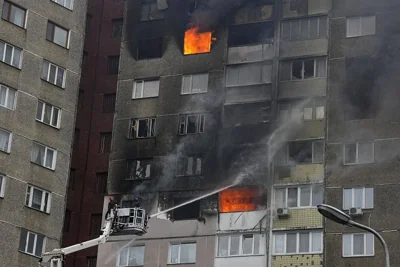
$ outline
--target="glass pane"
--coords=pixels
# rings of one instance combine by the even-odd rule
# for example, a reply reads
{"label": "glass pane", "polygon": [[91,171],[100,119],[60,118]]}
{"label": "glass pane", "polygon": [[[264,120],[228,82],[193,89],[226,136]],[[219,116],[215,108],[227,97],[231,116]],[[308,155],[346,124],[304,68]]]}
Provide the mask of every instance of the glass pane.
{"label": "glass pane", "polygon": [[58,44],[64,47],[68,46],[67,45],[67,38],[68,32],[66,30],[62,29],[59,27],[55,26],[54,37],[54,43]]}
{"label": "glass pane", "polygon": [[230,252],[229,255],[239,255],[239,250],[240,236],[231,236]]}
{"label": "glass pane", "polygon": [[182,81],[182,93],[184,94],[191,93],[191,82],[192,76],[188,75],[190,76],[183,76]]}
{"label": "glass pane", "polygon": [[309,242],[309,233],[300,233],[299,236],[300,240],[299,241],[299,251],[300,253],[305,252],[309,252],[310,245]]}
{"label": "glass pane", "polygon": [[285,208],[286,206],[286,200],[285,202],[286,194],[286,189],[276,189],[275,194],[275,198],[276,208]]}
{"label": "glass pane", "polygon": [[296,238],[297,234],[293,233],[295,234],[287,234],[286,247],[286,253],[296,253],[296,242],[297,244]]}
{"label": "glass pane", "polygon": [[14,54],[13,59],[11,64],[16,67],[19,68],[20,66],[21,50],[16,48],[14,48]]}
{"label": "glass pane", "polygon": [[49,22],[47,25],[46,34],[46,38],[47,40],[51,41],[53,40],[53,36],[54,26],[53,24]]}
{"label": "glass pane", "polygon": [[170,257],[171,263],[179,263],[179,249],[180,245],[171,245],[171,250],[170,254],[171,253]]}
{"label": "glass pane", "polygon": [[12,62],[12,53],[13,47],[12,47],[8,45],[4,46],[6,47],[5,57],[4,61],[8,64],[11,64]]}
{"label": "glass pane", "polygon": [[36,119],[41,120],[42,120],[43,102],[42,104],[42,102],[38,102],[37,112],[36,117]]}
{"label": "glass pane", "polygon": [[35,234],[28,232],[28,246],[26,252],[29,253],[33,254],[34,253],[33,249],[35,241]]}
{"label": "glass pane", "polygon": [[300,39],[304,40],[309,38],[309,21],[311,20],[307,19],[302,19],[304,20],[300,20]]}
{"label": "glass pane", "polygon": [[308,185],[307,187],[301,187],[300,190],[300,206],[305,207],[310,206],[311,194],[311,189]]}
{"label": "glass pane", "polygon": [[354,195],[354,202],[353,207],[358,208],[363,208],[363,195],[364,191],[363,188],[355,188],[353,189]]}
{"label": "glass pane", "polygon": [[354,234],[353,237],[353,255],[364,255],[364,234]]}
{"label": "glass pane", "polygon": [[366,17],[362,17],[361,28],[361,34],[364,35],[371,35],[375,34],[376,28],[376,17],[374,16],[370,16]]}
{"label": "glass pane", "polygon": [[43,191],[39,190],[34,188],[33,191],[32,203],[31,207],[37,209],[41,210],[41,206]]}
{"label": "glass pane", "polygon": [[65,7],[66,7],[70,9],[72,9],[72,0],[65,0]]}
{"label": "glass pane", "polygon": [[342,244],[343,250],[343,256],[350,256],[352,255],[352,251],[351,246],[352,248],[351,240],[352,236],[349,234],[344,234],[343,237],[343,246]]}
{"label": "glass pane", "polygon": [[327,18],[325,17],[319,19],[319,37],[326,37],[327,35]]}
{"label": "glass pane", "polygon": [[374,253],[374,235],[369,233],[367,233],[366,236],[366,255],[373,255]]}
{"label": "glass pane", "polygon": [[128,264],[130,266],[142,266],[144,263],[144,253],[145,247],[143,246],[139,246],[141,247],[131,247],[129,251]]}
{"label": "glass pane", "polygon": [[302,76],[303,68],[303,61],[299,60],[297,60],[292,62],[292,80],[304,79],[303,78],[303,74]]}
{"label": "glass pane", "polygon": [[345,158],[344,160],[345,164],[351,164],[356,163],[356,144],[345,144],[344,146],[345,154]]}
{"label": "glass pane", "polygon": [[10,133],[2,130],[0,128],[0,150],[3,151],[8,151],[8,147],[9,143]]}
{"label": "glass pane", "polygon": [[25,11],[15,6],[12,6],[11,8],[10,17],[10,21],[17,25],[21,27],[24,27]]}
{"label": "glass pane", "polygon": [[298,20],[296,21],[292,21],[291,24],[291,38],[292,40],[296,40],[299,39],[300,35],[300,21]]}
{"label": "glass pane", "polygon": [[304,63],[304,79],[310,78],[314,78],[315,77],[314,68],[314,64],[315,60],[313,59],[311,60],[305,60]]}
{"label": "glass pane", "polygon": [[119,260],[119,266],[125,266],[127,265],[128,255],[129,248],[127,248],[123,249],[120,253]]}
{"label": "glass pane", "polygon": [[54,151],[49,149],[47,149],[47,153],[46,162],[45,166],[49,168],[53,168],[53,163]]}
{"label": "glass pane", "polygon": [[252,248],[253,250],[253,235],[251,234],[247,234],[249,235],[243,235],[242,244],[242,253],[245,254],[251,254],[253,253]]}
{"label": "glass pane", "polygon": [[284,253],[285,251],[284,245],[285,235],[283,234],[275,234],[274,253]]}
{"label": "glass pane", "polygon": [[37,235],[36,247],[35,252],[34,254],[39,257],[42,255],[43,245],[44,241],[44,237],[39,235]]}
{"label": "glass pane", "polygon": [[361,17],[355,17],[351,18],[347,18],[347,31],[346,36],[349,37],[359,36],[361,33]]}
{"label": "glass pane", "polygon": [[6,106],[6,101],[7,91],[8,91],[7,87],[0,85],[0,106]]}
{"label": "glass pane", "polygon": [[218,256],[228,256],[228,248],[229,236],[222,236],[218,237]]}
{"label": "glass pane", "polygon": [[252,235],[254,236],[254,249],[253,254],[260,254],[260,236],[261,235],[257,234]]}
{"label": "glass pane", "polygon": [[0,61],[4,61],[4,57],[5,43],[0,41]]}
{"label": "glass pane", "polygon": [[326,63],[326,59],[324,58],[318,58],[320,59],[316,59],[316,77],[322,78],[326,77],[326,67],[327,69]]}
{"label": "glass pane", "polygon": [[318,106],[320,107],[316,107],[316,117],[317,121],[319,119],[323,119],[325,114],[324,107],[325,106]]}
{"label": "glass pane", "polygon": [[60,68],[58,68],[57,78],[56,83],[57,86],[62,87],[63,85],[64,73],[64,69]]}
{"label": "glass pane", "polygon": [[312,251],[310,252],[322,252],[322,233],[318,232],[312,232]]}
{"label": "glass pane", "polygon": [[288,198],[287,203],[288,207],[297,207],[297,197],[298,189],[296,188],[288,188]]}
{"label": "glass pane", "polygon": [[25,251],[26,244],[27,240],[27,234],[28,234],[26,230],[22,229],[21,228],[21,233],[20,237],[19,248],[20,251]]}
{"label": "glass pane", "polygon": [[49,63],[45,61],[43,63],[42,69],[42,73],[41,78],[47,80],[48,76]]}
{"label": "glass pane", "polygon": [[141,98],[143,94],[143,84],[144,82],[142,81],[138,81],[140,82],[136,82],[135,85],[135,93],[134,98]]}
{"label": "glass pane", "polygon": [[10,6],[11,5],[7,2],[4,2],[2,12],[2,18],[6,20],[8,20],[8,14]]}
{"label": "glass pane", "polygon": [[148,137],[148,128],[149,120],[147,119],[143,119],[145,120],[139,120],[139,124],[138,135],[139,138],[143,138]]}
{"label": "glass pane", "polygon": [[43,121],[44,123],[49,124],[50,124],[51,115],[52,107],[50,105],[46,104],[45,105],[44,116]]}
{"label": "glass pane", "polygon": [[373,188],[365,188],[365,208],[368,209],[372,209],[374,205],[374,195]]}
{"label": "glass pane", "polygon": [[316,206],[323,203],[323,186],[321,185],[313,185],[312,188],[312,206]]}
{"label": "glass pane", "polygon": [[55,127],[59,126],[58,125],[58,121],[59,111],[57,108],[53,108],[53,114],[52,121],[51,125]]}
{"label": "glass pane", "polygon": [[310,38],[317,38],[318,36],[318,18],[311,18],[310,21]]}
{"label": "glass pane", "polygon": [[373,143],[369,142],[370,143],[359,143],[358,146],[358,163],[362,163],[360,164],[367,163],[371,163],[374,161],[373,148]]}
{"label": "glass pane", "polygon": [[192,87],[192,91],[193,93],[200,92],[206,92],[208,87],[208,74],[198,74],[200,75],[195,75],[193,76]]}
{"label": "glass pane", "polygon": [[144,84],[144,88],[143,97],[154,97],[158,96],[159,92],[159,85],[160,81],[156,80],[158,81],[146,81]]}
{"label": "glass pane", "polygon": [[53,83],[57,82],[55,81],[56,75],[56,68],[57,70],[56,66],[52,65],[50,65],[50,72],[48,81],[52,83]]}
{"label": "glass pane", "polygon": [[343,209],[347,210],[353,207],[352,198],[352,189],[344,189],[343,192],[344,197],[343,198]]}
{"label": "glass pane", "polygon": [[31,159],[33,163],[34,162],[41,165],[44,165],[44,161],[45,147],[42,146],[34,143],[31,155]]}
{"label": "glass pane", "polygon": [[181,244],[181,250],[180,259],[180,263],[192,263],[196,261],[196,244],[192,243],[194,244]]}
{"label": "glass pane", "polygon": [[283,23],[282,21],[282,40],[289,40],[290,38],[290,23],[292,22],[288,21],[284,21]]}

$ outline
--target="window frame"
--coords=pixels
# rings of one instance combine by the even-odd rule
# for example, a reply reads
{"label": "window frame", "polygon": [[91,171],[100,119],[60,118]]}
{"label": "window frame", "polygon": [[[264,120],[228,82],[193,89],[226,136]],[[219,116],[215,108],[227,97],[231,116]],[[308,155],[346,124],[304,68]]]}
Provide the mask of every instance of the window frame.
{"label": "window frame", "polygon": [[[5,85],[5,84],[0,83],[0,93],[2,89],[3,90],[6,90],[5,105],[0,105],[0,107],[8,109],[14,111],[16,108],[16,103],[18,92],[19,91],[15,89]],[[12,104],[12,107],[8,107],[6,106],[8,102],[10,94],[10,91],[14,91],[15,92],[14,96],[14,100]]]}
{"label": "window frame", "polygon": [[[71,31],[61,26],[50,20],[47,21],[46,36],[46,40],[55,44],[66,49],[69,49],[70,37],[70,35]],[[66,32],[66,35],[65,46],[57,43],[55,41],[55,37],[56,27]],[[51,38],[53,39],[48,39],[47,32],[47,30],[49,26],[49,24],[51,24],[53,28],[52,29],[52,34],[51,32],[52,37]]]}
{"label": "window frame", "polygon": [[[323,241],[324,243],[324,236],[323,231],[322,229],[318,229],[316,230],[312,230],[290,231],[273,231],[272,254],[274,256],[296,255],[298,255],[322,254],[324,250]],[[309,251],[307,252],[299,252],[300,250],[300,234],[305,234],[303,233],[308,233],[309,237]],[[287,235],[289,234],[296,234],[296,252],[286,252],[287,248]],[[314,251],[312,250],[313,244],[312,240],[313,238],[313,233],[318,233],[322,236],[321,237],[320,241],[321,249],[320,251]],[[284,252],[276,252],[276,235],[284,235],[284,241],[283,245],[284,249]]]}
{"label": "window frame", "polygon": [[[51,62],[47,60],[43,59],[42,64],[42,70],[41,79],[55,86],[60,88],[65,89],[67,72],[67,69],[66,69]],[[59,69],[62,69],[64,72],[62,84],[61,86],[57,85],[57,78]],[[51,81],[50,80],[50,74],[51,66],[54,66],[56,69],[55,75],[54,80],[55,78],[55,83]],[[44,66],[46,63],[48,64],[47,77],[45,78],[42,77],[43,73],[43,70]]]}
{"label": "window frame", "polygon": [[[71,11],[73,11],[74,7],[74,0],[71,0],[71,5],[72,6],[68,7],[64,4],[61,4],[56,1],[58,0],[51,0],[51,2],[52,2],[67,9]],[[63,0],[65,4],[66,1],[67,0]]]}
{"label": "window frame", "polygon": [[[343,143],[343,165],[347,165],[345,166],[352,165],[356,165],[371,164],[375,163],[375,142],[373,141],[369,141],[365,142],[347,143]],[[366,143],[371,143],[372,145],[372,161],[370,162],[363,163],[359,163],[359,144],[368,144]],[[351,163],[346,163],[346,145],[353,145],[356,144],[356,161]]]}
{"label": "window frame", "polygon": [[[28,184],[27,187],[25,198],[25,206],[38,211],[48,214],[50,214],[51,206],[52,194],[51,192],[35,186],[31,184]],[[32,206],[33,204],[33,193],[35,189],[42,192],[41,203],[41,205],[39,209],[36,208]],[[47,203],[45,203],[46,201],[46,193],[47,195]]]}
{"label": "window frame", "polygon": [[[39,108],[39,103],[42,103],[41,119],[38,119],[37,117],[37,113],[35,119],[39,122],[57,129],[60,129],[61,121],[61,115],[62,111],[61,108],[59,108],[49,103],[45,102],[41,100],[38,100],[37,108],[37,112]],[[50,122],[49,124],[45,122],[44,121],[45,111],[46,105],[50,106],[51,107]],[[54,112],[55,109],[59,110],[58,111],[57,121],[57,125],[53,125],[51,124],[53,120]]]}
{"label": "window frame", "polygon": [[[151,98],[155,98],[159,97],[160,83],[160,79],[158,78],[156,79],[150,79],[134,80],[133,85],[133,89],[132,100],[143,99]],[[148,96],[144,97],[144,93],[145,83],[148,82],[155,82],[158,81],[158,91],[156,96]],[[138,87],[138,83],[142,83],[141,90],[141,96],[139,97],[134,97],[136,96],[136,92]]]}
{"label": "window frame", "polygon": [[[2,40],[0,40],[0,43],[3,43],[4,47],[3,54],[0,59],[0,63],[1,62],[7,65],[18,69],[21,70],[22,66],[23,54],[24,50],[20,48]],[[20,55],[18,64],[17,66],[13,65],[14,58],[15,54],[15,50],[19,50]],[[6,62],[6,51],[7,47],[12,50],[11,55],[11,61],[10,63]]]}
{"label": "window frame", "polygon": [[[178,177],[190,177],[201,176],[203,175],[203,171],[204,159],[203,155],[189,155],[185,156],[178,156],[176,162],[176,167],[175,176]],[[180,167],[179,169],[180,164],[183,164],[186,171],[188,168],[188,164],[189,158],[192,158],[193,160],[193,167],[195,163],[196,169],[196,171],[198,167],[197,164],[197,160],[200,159],[200,173],[195,172],[191,174],[183,174],[179,173]],[[185,163],[181,163],[181,160],[185,161],[183,162]]]}
{"label": "window frame", "polygon": [[[224,79],[225,83],[225,87],[229,88],[242,87],[255,86],[259,85],[272,84],[273,80],[272,82],[273,77],[272,70],[273,64],[269,61],[264,61],[262,62],[250,62],[239,64],[234,64],[226,65],[225,72],[225,77]],[[260,82],[249,82],[235,83],[231,81],[228,82],[229,74],[228,75],[229,70],[235,70],[239,71],[246,67],[250,68],[254,66],[257,66],[258,69],[256,70],[260,72]],[[266,67],[271,68],[269,74],[269,81],[266,81],[267,76],[265,76],[268,72],[264,71]]]}
{"label": "window frame", "polygon": [[[343,258],[362,257],[371,257],[375,256],[375,238],[373,234],[371,233],[350,233],[346,234],[342,234],[342,256]],[[364,249],[365,254],[354,254],[354,235],[363,235]],[[345,236],[350,236],[351,238],[351,243],[350,241],[351,249],[350,255],[345,255],[345,246],[344,244],[345,240]],[[372,242],[372,254],[367,254],[367,237],[368,235],[373,237],[374,242]]]}
{"label": "window frame", "polygon": [[[296,162],[295,166],[296,165],[300,165],[317,164],[323,164],[325,161],[325,143],[324,139],[313,139],[311,140],[307,140],[310,141],[312,143],[311,146],[312,155],[310,163],[306,163]],[[279,158],[275,158],[274,160],[275,162],[275,166],[293,166],[288,163],[292,160],[290,160],[290,144],[292,143],[296,143],[296,141],[294,141],[286,143],[282,149],[285,149],[285,153],[286,159],[285,157],[285,162],[283,165],[280,161]],[[323,148],[322,155],[323,157],[322,162],[314,162],[314,143],[317,142],[322,142],[323,144]],[[279,153],[280,151],[277,152],[278,157],[279,157]]]}
{"label": "window frame", "polygon": [[[40,143],[35,141],[33,141],[33,144],[31,152],[31,163],[35,164],[42,167],[49,169],[54,171],[56,167],[57,151],[57,150]],[[45,149],[44,162],[45,164],[48,150],[52,150],[53,152],[52,166],[50,167],[48,167],[44,165],[42,165],[33,161],[32,162],[32,158],[33,146],[36,145],[46,148]]]}
{"label": "window frame", "polygon": [[[152,178],[152,172],[154,167],[154,163],[152,158],[137,158],[139,159],[135,159],[127,160],[127,166],[126,164],[127,172],[125,180],[130,181],[139,181],[148,180]],[[134,167],[137,171],[137,166],[138,162],[143,162],[146,166],[147,169],[147,165],[150,165],[150,175],[149,177],[137,178],[137,176],[135,173],[135,178],[131,179],[130,176],[131,178],[130,174],[132,173],[131,169],[133,166],[134,163]]]}
{"label": "window frame", "polygon": [[[343,188],[342,195],[343,193],[343,204],[342,206],[343,210],[348,210],[352,208],[360,208],[364,210],[365,209],[374,209],[375,201],[375,192],[374,187],[370,186],[371,187],[357,187],[347,188]],[[362,189],[363,191],[363,201],[362,207],[356,207],[354,203],[355,203],[355,190],[358,189]],[[366,207],[367,197],[366,193],[366,189],[372,189],[372,207]],[[346,204],[345,199],[345,190],[351,190],[351,203],[350,208],[346,208],[345,205]]]}
{"label": "window frame", "polygon": [[[281,40],[290,42],[293,41],[303,41],[328,38],[329,32],[329,26],[328,17],[326,16],[311,16],[313,17],[308,17],[297,19],[293,19],[283,20],[281,23]],[[316,19],[318,20],[317,29],[317,36],[315,37],[311,37],[310,34],[310,23],[312,19]],[[305,38],[304,39],[300,37],[301,27],[303,21],[308,21],[308,33],[309,37]],[[294,22],[299,22],[299,38],[293,38],[292,33],[292,23]],[[325,36],[320,36],[320,30],[321,20],[322,20],[325,19],[326,21],[326,29]],[[289,29],[289,38],[283,38],[284,24],[288,23]]]}
{"label": "window frame", "polygon": [[[179,114],[178,133],[178,135],[182,136],[189,135],[201,134],[205,132],[205,124],[206,124],[205,120],[206,114],[204,113],[191,113],[189,114]],[[194,133],[188,133],[189,116],[190,117],[192,116],[197,116],[196,123],[196,132]],[[184,130],[182,134],[181,132],[181,127],[183,123],[181,119],[181,118],[183,115],[185,120],[184,123]],[[203,127],[201,127],[202,123],[203,121]]]}
{"label": "window frame", "polygon": [[[42,254],[45,250],[46,244],[46,240],[47,240],[46,236],[38,233],[33,232],[23,228],[21,228],[20,239],[20,243],[18,251],[25,254],[33,256],[39,258],[42,256],[34,254],[36,250],[37,242],[37,238],[40,237],[38,236],[43,237],[43,244],[41,252]],[[29,234],[35,235],[34,236],[34,242],[32,250],[33,248],[33,253],[31,253],[27,252],[27,250],[29,242]],[[24,240],[25,244],[25,248],[24,251],[20,250],[21,241],[22,235],[22,231],[25,231],[26,233],[26,239]]]}
{"label": "window frame", "polygon": [[[130,119],[129,135],[129,139],[138,139],[155,138],[157,134],[157,117],[155,116],[153,117]],[[138,136],[139,132],[139,122],[143,120],[148,120],[150,125],[149,130],[148,128],[147,136],[145,137],[140,137]],[[154,129],[153,134],[152,136],[152,129]],[[133,133],[134,131],[135,135],[133,137]],[[135,127],[137,127],[136,131],[135,128]]]}
{"label": "window frame", "polygon": [[[225,258],[238,257],[255,256],[264,255],[265,253],[262,244],[263,244],[262,235],[258,233],[250,232],[248,233],[236,234],[231,234],[217,235],[216,242],[216,258]],[[253,235],[252,248],[252,253],[246,254],[243,253],[243,237],[246,235]],[[224,255],[220,255],[219,246],[220,241],[220,237],[228,237],[228,245],[227,249],[228,255],[222,256]],[[231,242],[233,236],[237,237],[238,236],[240,237],[239,242],[239,250],[237,255],[230,254]],[[254,237],[257,235],[258,237],[258,243],[259,251],[258,253],[254,253],[255,246],[256,242]]]}
{"label": "window frame", "polygon": [[4,174],[0,173],[0,198],[4,198],[5,193],[5,189],[7,176]]}
{"label": "window frame", "polygon": [[[294,209],[306,209],[315,208],[318,206],[313,206],[313,202],[314,198],[313,188],[317,186],[321,187],[322,191],[322,196],[323,198],[324,191],[324,187],[322,183],[315,183],[311,184],[304,184],[300,185],[283,187],[281,186],[275,187],[274,201],[275,205],[277,205],[276,192],[279,190],[285,190],[284,199],[284,207],[281,208]],[[305,206],[301,206],[301,197],[302,189],[300,188],[309,188],[310,190],[310,195],[309,204],[311,205]],[[294,188],[298,189],[297,190],[297,197],[296,202],[297,200],[297,205],[294,207],[289,207],[288,204],[289,194],[289,189],[293,189]]]}
{"label": "window frame", "polygon": [[[24,8],[21,6],[9,1],[5,0],[3,6],[1,17],[1,19],[6,21],[14,25],[18,26],[18,27],[26,30],[28,13],[28,10]],[[20,9],[24,11],[24,19],[23,26],[21,26],[17,24],[10,20],[11,14],[11,10],[13,6],[16,8]],[[4,4],[6,3],[9,5],[7,14],[7,18],[3,18],[3,14]]]}
{"label": "window frame", "polygon": [[0,152],[6,153],[9,154],[11,153],[11,149],[12,137],[12,132],[7,130],[3,128],[0,128],[0,132],[8,133],[9,135],[8,134],[8,139],[7,150],[1,150],[0,148]]}
{"label": "window frame", "polygon": [[[181,84],[181,95],[187,95],[198,94],[207,93],[208,91],[209,77],[209,73],[197,73],[195,74],[190,74],[182,75]],[[205,75],[207,76],[207,86],[204,90],[196,92],[193,92],[193,80],[194,76],[202,76]],[[191,92],[184,92],[184,79],[186,78],[190,78],[190,86],[189,91]]]}
{"label": "window frame", "polygon": [[[293,108],[296,107],[298,103],[285,101],[278,103],[278,119],[284,121],[286,121],[294,117],[293,112],[296,110],[300,110],[302,113],[302,120],[305,121],[321,121],[325,119],[326,106],[326,102],[323,104],[319,104],[324,100],[317,99],[313,99],[311,104],[302,106],[302,109],[297,109]],[[312,119],[306,119],[305,116],[305,111],[303,111],[307,108],[312,108]],[[317,109],[323,107],[324,109],[324,116],[321,118],[317,118]],[[282,116],[281,113],[284,110],[288,112],[287,116]],[[286,106],[289,108],[280,108],[284,106]]]}
{"label": "window frame", "polygon": [[[130,267],[143,266],[144,264],[145,259],[146,247],[145,245],[136,245],[134,246],[129,246],[122,249],[118,254],[117,258],[117,262],[116,267]],[[130,249],[132,248],[143,248],[143,264],[135,265],[129,265],[129,259],[131,250]],[[121,265],[121,255],[123,251],[124,251],[127,250],[127,264]]]}
{"label": "window frame", "polygon": [[[197,262],[197,244],[194,240],[194,242],[189,242],[182,242],[178,243],[172,242],[174,243],[169,243],[168,254],[168,264],[172,265],[183,264],[192,264]],[[182,245],[186,245],[187,244],[195,244],[195,260],[192,262],[188,262],[182,263],[181,260],[181,255]],[[179,245],[179,251],[178,256],[179,262],[177,263],[172,263],[172,246],[176,246]]]}
{"label": "window frame", "polygon": [[[364,16],[354,16],[346,17],[346,30],[345,37],[348,38],[353,38],[365,36],[369,36],[376,35],[376,15],[366,15]],[[374,19],[374,32],[373,34],[369,33],[370,34],[364,34],[363,31],[363,18],[371,18],[373,17]],[[357,35],[349,35],[350,19],[359,19],[359,30]]]}
{"label": "window frame", "polygon": [[[283,79],[282,77],[282,73],[279,73],[279,81],[282,82],[296,82],[309,80],[326,79],[327,79],[327,68],[328,66],[327,57],[322,56],[320,57],[312,57],[302,58],[290,60],[283,60],[279,63],[282,64],[290,64],[289,71],[290,78],[288,79]],[[295,61],[301,61],[302,63],[301,74],[302,72],[302,78],[300,79],[293,79],[293,65]],[[308,61],[313,59],[314,63],[313,77],[307,78],[304,77],[305,69],[305,61]],[[318,68],[317,69],[318,65],[317,61],[320,59],[324,59],[325,63],[325,75],[320,77],[317,76]],[[284,71],[281,66],[278,72],[280,72]]]}

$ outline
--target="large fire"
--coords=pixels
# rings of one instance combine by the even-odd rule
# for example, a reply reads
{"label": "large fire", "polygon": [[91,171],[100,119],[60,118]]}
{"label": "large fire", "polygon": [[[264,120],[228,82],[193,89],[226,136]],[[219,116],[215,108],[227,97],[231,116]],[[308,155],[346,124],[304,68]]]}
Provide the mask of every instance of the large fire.
{"label": "large fire", "polygon": [[256,209],[257,204],[259,197],[259,192],[258,188],[236,188],[232,189],[228,189],[223,191],[219,193],[219,208],[220,212],[231,212],[248,211],[252,211]]}
{"label": "large fire", "polygon": [[212,32],[208,32],[200,33],[198,32],[199,28],[197,27],[196,27],[188,29],[185,33],[184,42],[184,53],[185,55],[202,53],[206,53],[211,51],[211,44],[214,39],[216,38],[212,38]]}

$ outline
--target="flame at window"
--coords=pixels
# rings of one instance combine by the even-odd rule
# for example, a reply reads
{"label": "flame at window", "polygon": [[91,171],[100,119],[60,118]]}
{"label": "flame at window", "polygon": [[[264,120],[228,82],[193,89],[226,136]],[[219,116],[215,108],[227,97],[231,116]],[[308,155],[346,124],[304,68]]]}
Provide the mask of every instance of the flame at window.
{"label": "flame at window", "polygon": [[219,193],[219,208],[220,212],[230,212],[247,211],[251,211],[256,210],[257,205],[259,201],[259,192],[258,188],[236,188],[232,189],[228,189],[223,191]]}
{"label": "flame at window", "polygon": [[216,38],[212,38],[212,32],[210,32],[198,33],[199,28],[198,27],[194,27],[194,28],[189,29],[185,32],[184,45],[184,53],[185,55],[202,53],[206,53],[211,51],[211,44],[214,39]]}

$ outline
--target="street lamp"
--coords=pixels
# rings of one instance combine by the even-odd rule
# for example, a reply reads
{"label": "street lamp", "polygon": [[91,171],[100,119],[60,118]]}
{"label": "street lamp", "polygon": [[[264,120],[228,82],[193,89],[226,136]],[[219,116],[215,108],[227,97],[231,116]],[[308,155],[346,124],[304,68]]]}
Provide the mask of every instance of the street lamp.
{"label": "street lamp", "polygon": [[318,205],[317,204],[318,211],[325,217],[337,223],[344,225],[357,227],[357,228],[365,230],[375,235],[379,240],[382,244],[384,248],[386,261],[386,267],[390,267],[390,261],[388,248],[386,243],[382,237],[378,232],[371,228],[362,224],[356,222],[351,219],[351,217],[342,211],[334,207],[328,205],[322,204]]}

